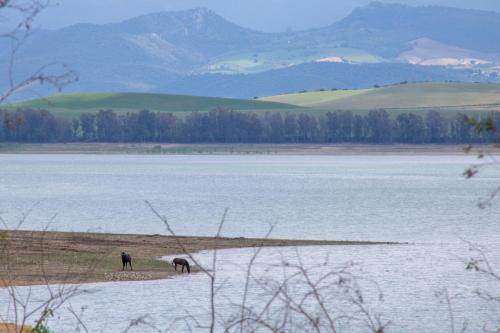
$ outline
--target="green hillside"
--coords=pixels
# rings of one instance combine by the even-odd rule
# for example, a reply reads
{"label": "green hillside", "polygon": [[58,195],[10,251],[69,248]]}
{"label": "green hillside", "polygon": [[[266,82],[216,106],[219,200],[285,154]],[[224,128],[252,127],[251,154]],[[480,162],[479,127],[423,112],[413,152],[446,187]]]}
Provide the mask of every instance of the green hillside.
{"label": "green hillside", "polygon": [[254,73],[281,68],[285,68],[303,63],[318,62],[368,63],[378,63],[385,60],[362,50],[348,48],[332,47],[299,47],[295,49],[286,48],[285,50],[280,49],[258,52],[236,52],[225,54],[215,59],[207,66],[203,66],[200,70],[201,73],[220,73],[225,74]]}
{"label": "green hillside", "polygon": [[77,115],[84,112],[94,112],[104,109],[111,109],[117,112],[135,112],[143,109],[147,109],[151,111],[182,112],[199,111],[208,111],[220,107],[235,110],[270,110],[293,109],[298,107],[281,103],[253,100],[203,97],[178,95],[135,93],[71,93],[22,102],[12,105],[11,108],[22,107],[27,107],[39,109],[45,109],[60,115],[67,116]]}
{"label": "green hillside", "polygon": [[421,83],[417,84],[409,84],[367,89],[311,92],[264,97],[260,100],[270,102],[287,103],[299,106],[319,109],[344,110],[396,109],[402,110],[407,109],[413,110],[420,109],[447,109],[451,110],[500,109],[500,85],[496,84],[452,83]]}

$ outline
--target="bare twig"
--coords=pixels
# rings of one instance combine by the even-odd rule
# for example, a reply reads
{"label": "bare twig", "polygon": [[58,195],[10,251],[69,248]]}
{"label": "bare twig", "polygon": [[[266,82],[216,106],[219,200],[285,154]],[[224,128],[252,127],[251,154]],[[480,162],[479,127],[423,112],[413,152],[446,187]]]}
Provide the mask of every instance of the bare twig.
{"label": "bare twig", "polygon": [[47,84],[59,91],[64,87],[78,80],[78,75],[65,64],[59,62],[47,63],[36,70],[30,75],[20,80],[16,80],[15,75],[15,63],[18,57],[19,52],[26,41],[32,34],[34,21],[41,12],[50,6],[50,0],[0,0],[0,13],[6,11],[14,17],[18,18],[18,22],[14,24],[7,32],[0,32],[0,38],[10,41],[10,52],[8,56],[8,65],[6,79],[8,84],[6,90],[0,93],[0,104],[2,104],[15,94],[25,89],[38,84],[40,85]]}

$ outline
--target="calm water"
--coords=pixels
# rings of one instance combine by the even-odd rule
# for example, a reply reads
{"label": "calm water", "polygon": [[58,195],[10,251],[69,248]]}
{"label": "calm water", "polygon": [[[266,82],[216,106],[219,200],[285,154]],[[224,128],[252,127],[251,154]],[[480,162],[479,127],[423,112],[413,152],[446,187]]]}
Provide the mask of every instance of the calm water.
{"label": "calm water", "polygon": [[[318,262],[312,263],[306,260],[305,264],[313,279],[352,260],[358,265],[351,270],[357,277],[376,281],[384,296],[382,302],[378,298],[378,294],[373,285],[365,280],[360,282],[366,306],[372,312],[391,322],[387,332],[450,332],[450,318],[447,306],[435,293],[447,289],[452,298],[452,305],[456,328],[460,327],[464,319],[468,321],[469,332],[481,332],[484,324],[498,325],[499,304],[484,302],[472,294],[478,288],[485,290],[498,290],[498,284],[464,269],[465,265],[461,260],[471,254],[465,245],[394,245],[396,246],[302,247],[297,252],[301,258],[315,258]],[[90,284],[82,287],[95,292],[72,299],[70,306],[78,314],[83,307],[83,320],[90,332],[123,332],[131,321],[145,315],[154,325],[163,330],[171,325],[176,318],[192,315],[202,324],[208,324],[209,281],[203,274],[192,274],[168,280]],[[240,309],[235,304],[241,304],[247,262],[253,254],[253,249],[220,250],[217,271],[217,287],[222,286],[216,297],[216,304],[219,320],[226,320]],[[282,262],[297,263],[297,254],[295,248],[269,248],[262,251],[253,270],[253,277],[266,281],[283,281]],[[49,321],[49,325],[61,333],[75,332],[76,322],[66,305]],[[257,313],[271,296],[253,279],[249,289],[249,303]],[[492,256],[492,264],[498,267],[500,248],[489,248],[487,253]],[[32,287],[31,296],[34,300],[47,294],[45,287]],[[207,252],[195,256],[209,268],[211,264],[211,253]],[[172,333],[189,331],[182,321],[171,326]],[[303,285],[291,283],[296,300],[303,294]],[[7,309],[6,294],[0,290],[0,309]],[[158,332],[145,326],[134,327],[130,332]],[[326,302],[329,310],[343,304],[334,299]],[[342,332],[367,332],[365,327],[354,330],[352,326]],[[20,293],[27,297],[29,288],[22,288]],[[323,292],[328,295],[333,294],[333,288]],[[349,312],[349,306],[344,306],[341,310]]]}
{"label": "calm water", "polygon": [[[475,159],[471,157],[452,157],[353,156],[345,157],[308,156],[74,156],[0,155],[0,212],[9,225],[14,225],[22,213],[32,208],[32,213],[23,225],[25,229],[42,228],[52,219],[49,229],[67,231],[95,231],[125,233],[166,233],[163,226],[146,207],[144,200],[149,200],[159,211],[167,216],[180,235],[213,235],[225,208],[230,208],[223,234],[229,236],[263,236],[270,223],[278,223],[272,236],[276,238],[337,239],[360,240],[405,241],[413,244],[392,246],[304,247],[299,249],[300,256],[321,261],[329,259],[326,265],[310,269],[313,276],[349,261],[359,263],[354,269],[357,275],[377,281],[385,296],[382,303],[375,297],[373,289],[367,288],[367,304],[392,322],[390,332],[449,332],[448,309],[434,294],[447,287],[456,298],[452,301],[457,324],[467,317],[471,333],[497,318],[498,309],[473,297],[474,288],[498,289],[476,274],[465,271],[462,259],[471,256],[461,239],[477,242],[485,247],[494,265],[500,267],[500,202],[485,210],[477,209],[477,199],[486,196],[500,181],[500,170],[488,169],[473,180],[464,180],[461,174]],[[208,288],[206,278],[198,273],[169,280],[159,281],[95,284],[84,287],[98,290],[97,294],[80,296],[71,302],[74,309],[86,308],[84,318],[91,332],[122,332],[128,321],[148,313],[156,325],[164,328],[175,318],[190,312],[202,321],[206,319]],[[244,277],[244,265],[253,253],[251,249],[221,251],[218,269],[219,282],[225,284],[217,301],[219,311],[227,316],[235,310],[232,303],[240,300]],[[282,270],[273,269],[268,265],[297,260],[295,249],[264,249],[256,267],[256,277],[278,280],[282,277]],[[73,332],[75,320],[65,307],[50,323],[59,332]],[[250,302],[258,308],[265,298],[259,285],[252,283]],[[35,300],[45,294],[44,288],[36,287],[31,290]],[[0,309],[7,309],[7,297],[0,290]],[[197,257],[206,264],[210,261],[210,253],[200,253]],[[29,288],[20,288],[21,293],[28,294]],[[132,332],[149,332],[141,327]],[[186,328],[178,323],[174,331]]]}
{"label": "calm water", "polygon": [[186,235],[213,235],[225,208],[230,208],[224,234],[228,236],[263,236],[270,223],[278,223],[272,237],[288,238],[442,242],[455,241],[460,237],[482,241],[495,241],[499,231],[500,204],[482,212],[476,206],[477,199],[488,194],[500,177],[500,170],[489,170],[476,179],[465,181],[460,175],[468,165],[476,161],[473,157],[387,156],[368,157],[288,156],[94,156],[0,155],[0,210],[9,224],[15,225],[21,213],[33,208],[33,212],[22,227],[28,229],[42,228],[55,216],[50,225],[51,229],[66,231],[92,231],[126,233],[165,233],[164,227],[146,207],[144,200],[149,200],[160,212],[168,217],[178,233]]}

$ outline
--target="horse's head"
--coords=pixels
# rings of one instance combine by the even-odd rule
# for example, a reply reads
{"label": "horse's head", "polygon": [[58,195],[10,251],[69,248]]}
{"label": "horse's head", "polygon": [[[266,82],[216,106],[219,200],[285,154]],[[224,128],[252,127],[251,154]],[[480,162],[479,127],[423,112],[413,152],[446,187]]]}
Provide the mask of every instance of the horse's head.
{"label": "horse's head", "polygon": [[125,252],[121,252],[121,256],[125,256],[127,254]]}

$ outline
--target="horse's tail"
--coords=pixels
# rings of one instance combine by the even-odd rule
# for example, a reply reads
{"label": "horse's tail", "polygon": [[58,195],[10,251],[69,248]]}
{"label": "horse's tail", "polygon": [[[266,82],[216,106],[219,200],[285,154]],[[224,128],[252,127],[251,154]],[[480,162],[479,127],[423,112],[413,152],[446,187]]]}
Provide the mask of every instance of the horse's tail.
{"label": "horse's tail", "polygon": [[189,262],[186,261],[186,265],[188,273],[190,273],[190,267]]}

